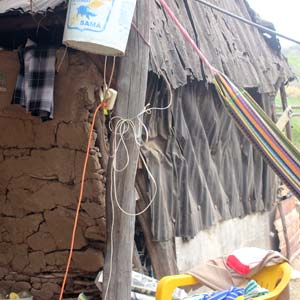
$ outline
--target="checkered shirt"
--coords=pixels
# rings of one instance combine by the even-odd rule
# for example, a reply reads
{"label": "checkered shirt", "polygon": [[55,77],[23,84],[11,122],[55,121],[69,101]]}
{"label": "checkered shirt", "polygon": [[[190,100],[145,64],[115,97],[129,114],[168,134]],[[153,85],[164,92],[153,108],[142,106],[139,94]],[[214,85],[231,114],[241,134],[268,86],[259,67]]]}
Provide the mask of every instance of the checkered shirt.
{"label": "checkered shirt", "polygon": [[56,56],[56,49],[52,48],[41,48],[36,46],[24,47],[19,51],[20,69],[12,101],[13,104],[19,104],[26,108],[26,111],[31,112],[32,115],[41,117],[42,121],[53,119],[54,99],[55,62]]}

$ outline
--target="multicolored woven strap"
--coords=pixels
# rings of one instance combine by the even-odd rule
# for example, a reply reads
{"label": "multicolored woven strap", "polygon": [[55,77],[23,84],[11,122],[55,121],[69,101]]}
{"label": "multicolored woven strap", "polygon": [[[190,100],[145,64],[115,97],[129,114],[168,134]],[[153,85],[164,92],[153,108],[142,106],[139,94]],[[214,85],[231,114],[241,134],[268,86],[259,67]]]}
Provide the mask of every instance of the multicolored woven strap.
{"label": "multicolored woven strap", "polygon": [[266,161],[274,171],[300,200],[300,152],[290,141],[277,127],[276,125],[249,94],[245,90],[237,88],[223,73],[219,72],[215,74],[214,83],[223,103],[243,134],[247,136],[250,141],[262,155]]}
{"label": "multicolored woven strap", "polygon": [[213,78],[214,84],[221,97],[225,106],[232,117],[233,117],[243,134],[247,136],[250,141],[262,155],[266,161],[280,178],[285,182],[288,187],[292,190],[296,197],[300,198],[300,152],[282,133],[268,116],[259,106],[251,96],[244,90],[237,87],[222,73],[211,65],[207,58],[194,41],[168,5],[165,0],[159,0],[159,1],[169,16],[173,21],[186,40],[192,47],[201,60],[208,68]]}

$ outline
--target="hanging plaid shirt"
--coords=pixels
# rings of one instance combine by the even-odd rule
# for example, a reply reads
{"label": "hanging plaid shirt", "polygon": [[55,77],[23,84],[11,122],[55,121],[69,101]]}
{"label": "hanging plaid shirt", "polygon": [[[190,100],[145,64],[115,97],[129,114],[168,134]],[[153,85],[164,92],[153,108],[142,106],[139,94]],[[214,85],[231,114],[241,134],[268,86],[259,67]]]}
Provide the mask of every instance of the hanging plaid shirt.
{"label": "hanging plaid shirt", "polygon": [[53,119],[54,97],[55,62],[56,49],[52,48],[40,48],[35,45],[23,48],[19,51],[20,71],[18,76],[14,93],[12,103],[21,105],[34,116],[40,116],[43,121],[50,119]]}

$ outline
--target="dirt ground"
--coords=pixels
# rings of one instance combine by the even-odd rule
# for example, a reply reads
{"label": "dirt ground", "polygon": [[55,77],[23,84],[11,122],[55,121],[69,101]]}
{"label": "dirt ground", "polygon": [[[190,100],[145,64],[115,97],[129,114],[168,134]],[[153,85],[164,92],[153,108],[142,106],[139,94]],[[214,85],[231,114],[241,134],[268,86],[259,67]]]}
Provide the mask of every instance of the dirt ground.
{"label": "dirt ground", "polygon": [[292,263],[292,265],[295,271],[296,271],[293,275],[295,274],[297,276],[291,276],[297,278],[292,278],[290,286],[290,290],[291,294],[290,300],[300,300],[300,256],[298,256]]}

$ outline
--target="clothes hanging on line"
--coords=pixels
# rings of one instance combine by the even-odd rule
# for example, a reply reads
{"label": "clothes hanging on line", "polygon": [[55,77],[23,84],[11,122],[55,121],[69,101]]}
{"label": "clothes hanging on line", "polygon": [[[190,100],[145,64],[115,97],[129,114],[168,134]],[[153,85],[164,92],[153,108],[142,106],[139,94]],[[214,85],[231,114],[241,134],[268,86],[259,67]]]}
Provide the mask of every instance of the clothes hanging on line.
{"label": "clothes hanging on line", "polygon": [[32,115],[41,117],[43,121],[53,119],[54,103],[54,91],[55,71],[56,49],[52,47],[40,47],[31,41],[26,44],[27,45],[19,50],[20,69],[18,76],[14,93],[12,100],[12,104],[18,104],[26,108],[26,111],[31,112]]}

